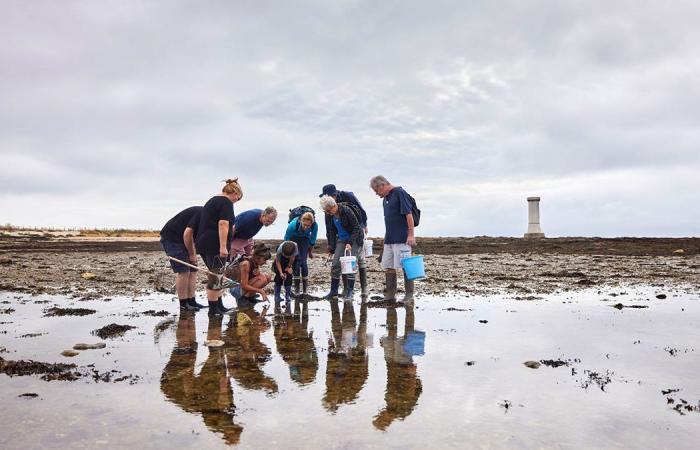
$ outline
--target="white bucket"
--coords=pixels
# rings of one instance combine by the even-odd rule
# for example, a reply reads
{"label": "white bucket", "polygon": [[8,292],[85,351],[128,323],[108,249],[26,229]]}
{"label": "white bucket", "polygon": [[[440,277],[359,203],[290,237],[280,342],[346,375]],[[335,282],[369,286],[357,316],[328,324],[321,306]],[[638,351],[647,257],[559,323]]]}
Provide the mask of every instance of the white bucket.
{"label": "white bucket", "polygon": [[339,258],[341,267],[342,274],[348,274],[355,273],[357,269],[357,260],[356,256],[351,256],[349,250],[345,250],[345,256]]}
{"label": "white bucket", "polygon": [[372,256],[373,254],[373,241],[368,239],[364,240],[364,244],[363,248],[364,252],[364,256]]}

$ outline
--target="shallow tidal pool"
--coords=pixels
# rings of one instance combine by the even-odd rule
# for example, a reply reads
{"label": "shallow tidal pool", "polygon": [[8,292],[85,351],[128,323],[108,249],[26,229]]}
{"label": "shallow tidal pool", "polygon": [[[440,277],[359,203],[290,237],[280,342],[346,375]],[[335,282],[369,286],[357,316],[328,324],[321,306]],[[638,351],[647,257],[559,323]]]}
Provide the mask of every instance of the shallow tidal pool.
{"label": "shallow tidal pool", "polygon": [[[41,372],[30,374],[0,372],[0,448],[214,448],[235,445],[247,448],[694,448],[700,439],[700,302],[697,296],[649,287],[644,289],[591,290],[558,294],[527,302],[506,297],[418,297],[413,307],[380,308],[360,303],[316,301],[253,305],[228,316],[210,319],[205,311],[180,314],[171,296],[158,294],[147,297],[81,301],[64,297],[0,293],[0,357],[4,360],[75,364],[73,382]],[[113,323],[136,327],[116,336],[102,339],[91,332]],[[78,343],[106,343],[106,348],[83,350],[71,358],[60,355]],[[51,307],[93,309],[81,316],[51,314]],[[223,341],[220,347],[207,346],[208,341]]]}

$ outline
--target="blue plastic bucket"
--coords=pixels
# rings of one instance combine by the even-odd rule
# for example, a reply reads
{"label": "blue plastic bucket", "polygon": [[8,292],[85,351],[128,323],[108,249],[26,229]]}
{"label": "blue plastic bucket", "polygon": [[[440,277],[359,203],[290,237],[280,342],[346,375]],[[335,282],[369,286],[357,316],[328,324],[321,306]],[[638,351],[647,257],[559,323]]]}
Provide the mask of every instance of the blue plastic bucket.
{"label": "blue plastic bucket", "polygon": [[424,262],[422,254],[410,257],[404,258],[402,261],[404,271],[407,279],[412,280],[425,277]]}

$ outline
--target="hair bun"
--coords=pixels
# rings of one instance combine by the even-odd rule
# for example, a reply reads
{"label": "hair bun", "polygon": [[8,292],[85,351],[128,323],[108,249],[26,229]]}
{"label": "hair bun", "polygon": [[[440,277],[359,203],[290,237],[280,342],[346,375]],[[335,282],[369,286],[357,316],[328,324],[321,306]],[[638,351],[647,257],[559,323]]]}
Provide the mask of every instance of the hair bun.
{"label": "hair bun", "polygon": [[223,180],[221,181],[227,184],[237,183],[238,181],[238,177],[232,179]]}

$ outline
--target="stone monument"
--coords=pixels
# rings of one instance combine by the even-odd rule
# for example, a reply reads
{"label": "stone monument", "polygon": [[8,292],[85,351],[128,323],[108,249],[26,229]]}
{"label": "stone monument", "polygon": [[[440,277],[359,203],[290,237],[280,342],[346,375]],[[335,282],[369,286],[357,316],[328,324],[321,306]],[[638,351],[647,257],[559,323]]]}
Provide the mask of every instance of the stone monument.
{"label": "stone monument", "polygon": [[524,235],[524,239],[535,239],[544,238],[545,236],[541,229],[540,224],[540,220],[539,207],[540,197],[527,197],[528,205],[528,227],[527,231]]}

